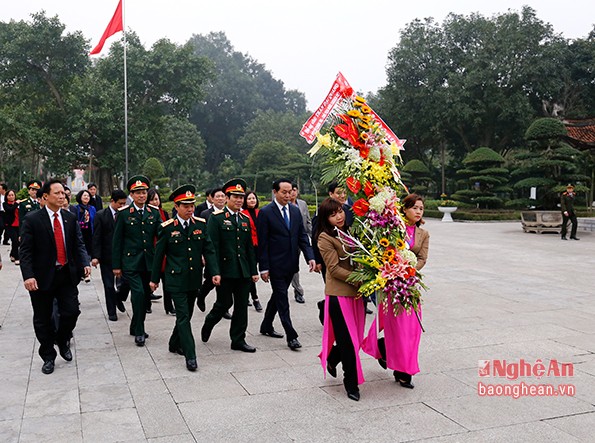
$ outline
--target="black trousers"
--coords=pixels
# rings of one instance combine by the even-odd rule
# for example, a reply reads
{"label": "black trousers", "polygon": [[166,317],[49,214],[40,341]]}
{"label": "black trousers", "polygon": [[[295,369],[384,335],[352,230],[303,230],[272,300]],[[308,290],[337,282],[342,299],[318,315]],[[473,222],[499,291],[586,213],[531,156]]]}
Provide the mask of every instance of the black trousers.
{"label": "black trousers", "polygon": [[291,283],[294,274],[290,274],[283,276],[270,275],[270,281],[272,292],[271,297],[267,305],[262,323],[260,327],[261,332],[268,332],[273,330],[273,320],[278,312],[280,320],[285,331],[286,337],[288,342],[299,337],[292,325],[290,314],[288,295],[288,289]]}
{"label": "black trousers", "polygon": [[169,347],[173,349],[182,348],[186,359],[196,359],[195,341],[192,332],[191,325],[191,321],[198,291],[196,290],[185,292],[176,292],[172,293],[168,291],[175,307],[176,313],[176,322],[169,340]]}
{"label": "black trousers", "polygon": [[567,232],[567,224],[569,220],[570,220],[572,224],[570,238],[576,237],[577,227],[578,223],[576,215],[573,213],[569,213],[568,217],[567,215],[562,214],[563,219],[562,223],[561,234],[562,237],[565,237]]}
{"label": "black trousers", "polygon": [[[53,283],[48,291],[41,290],[30,292],[31,303],[33,310],[33,323],[36,336],[40,344],[39,355],[44,360],[55,360],[57,353],[53,344],[64,345],[70,339],[80,313],[77,287],[71,281],[68,268],[67,267],[55,272]],[[56,331],[52,318],[54,299],[57,300],[60,322]]]}
{"label": "black trousers", "polygon": [[112,267],[107,265],[100,265],[101,276],[104,288],[104,292],[105,296],[107,312],[109,316],[116,315],[116,306],[117,296],[115,282],[115,278]]}
{"label": "black trousers", "polygon": [[149,284],[150,282],[150,271],[123,271],[123,275],[130,287],[131,299],[133,314],[130,327],[130,334],[136,336],[143,336],[145,333],[144,323],[146,316],[146,309],[151,306],[151,302],[150,297],[151,293]]}
{"label": "black trousers", "polygon": [[245,343],[245,339],[248,320],[247,306],[248,302],[250,284],[251,278],[230,278],[222,277],[220,286],[217,291],[217,299],[211,310],[205,318],[205,328],[212,329],[222,318],[224,313],[228,311],[233,304],[234,308],[231,321],[230,330],[231,343],[234,345],[240,345]]}
{"label": "black trousers", "polygon": [[19,259],[19,255],[18,250],[19,246],[18,233],[18,227],[8,226],[5,229],[5,240],[6,238],[10,239],[11,247],[10,256],[17,260]]}
{"label": "black trousers", "polygon": [[331,348],[327,361],[331,366],[336,367],[340,361],[344,372],[344,378],[343,382],[346,390],[353,391],[358,389],[356,359],[355,351],[351,337],[338,301],[337,297],[329,297],[329,315],[335,336],[336,345]]}

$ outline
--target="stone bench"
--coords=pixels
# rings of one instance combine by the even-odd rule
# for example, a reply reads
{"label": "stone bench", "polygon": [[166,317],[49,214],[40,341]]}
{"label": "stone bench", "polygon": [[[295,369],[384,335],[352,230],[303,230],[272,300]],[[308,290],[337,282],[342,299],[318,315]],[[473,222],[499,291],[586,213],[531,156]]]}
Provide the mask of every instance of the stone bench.
{"label": "stone bench", "polygon": [[562,224],[562,214],[558,211],[521,211],[521,221],[524,232],[531,232],[540,233],[549,232],[560,233]]}
{"label": "stone bench", "polygon": [[578,218],[578,230],[591,232],[595,231],[595,218]]}

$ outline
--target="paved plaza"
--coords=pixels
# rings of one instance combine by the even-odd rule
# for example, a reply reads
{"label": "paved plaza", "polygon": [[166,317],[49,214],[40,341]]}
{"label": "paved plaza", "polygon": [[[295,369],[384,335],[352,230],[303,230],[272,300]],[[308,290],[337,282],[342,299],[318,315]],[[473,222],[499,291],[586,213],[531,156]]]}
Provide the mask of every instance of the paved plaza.
{"label": "paved plaza", "polygon": [[[0,271],[0,441],[5,442],[200,442],[223,441],[246,442],[364,442],[425,441],[432,442],[593,441],[595,425],[595,233],[579,232],[580,241],[561,241],[557,234],[524,234],[519,223],[444,223],[430,219],[426,225],[431,234],[429,260],[424,269],[429,290],[425,296],[419,372],[414,378],[415,390],[402,389],[374,360],[362,353],[365,378],[359,403],[347,399],[340,377],[324,379],[318,359],[321,331],[316,303],[323,295],[322,279],[301,269],[306,302],[303,306],[291,300],[291,314],[303,348],[298,352],[290,351],[285,341],[258,334],[262,315],[250,307],[247,343],[258,347],[254,355],[230,350],[229,321],[218,323],[208,344],[200,342],[200,331],[205,315],[197,310],[193,319],[199,367],[194,374],[186,370],[183,357],[168,352],[168,340],[175,318],[164,314],[162,302],[153,303],[153,313],[147,316],[146,328],[150,336],[145,347],[138,348],[128,334],[129,314],[119,314],[118,322],[107,321],[100,273],[94,269],[92,283],[80,285],[81,314],[72,344],[74,360],[67,363],[58,355],[54,374],[43,375],[32,325],[32,308],[18,268],[8,260],[8,247],[0,246],[5,267]],[[573,364],[574,374],[566,377],[545,374],[542,379],[528,373],[512,381],[502,377],[479,377],[478,360],[518,363],[523,359],[532,366],[541,361],[547,370],[553,360]],[[576,390],[573,396],[488,397],[478,395],[478,384],[572,384]],[[263,303],[269,300],[270,287],[259,281],[259,293]],[[214,290],[207,299],[208,309],[215,300]]]}

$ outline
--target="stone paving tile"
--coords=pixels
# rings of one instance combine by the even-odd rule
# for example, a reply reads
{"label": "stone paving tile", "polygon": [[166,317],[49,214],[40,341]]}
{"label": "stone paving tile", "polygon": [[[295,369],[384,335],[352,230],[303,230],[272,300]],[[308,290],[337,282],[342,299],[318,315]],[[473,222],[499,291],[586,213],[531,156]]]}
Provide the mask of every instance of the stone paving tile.
{"label": "stone paving tile", "polygon": [[19,441],[19,437],[21,425],[21,416],[20,418],[11,420],[0,420],[0,435],[2,436],[2,440],[7,443],[15,443]]}
{"label": "stone paving tile", "polygon": [[593,412],[574,415],[563,417],[555,418],[544,420],[544,423],[562,431],[575,437],[581,441],[593,441],[593,429],[595,429],[595,413]]}
{"label": "stone paving tile", "polygon": [[38,417],[29,417],[23,418],[19,442],[24,443],[37,443],[50,440],[57,443],[71,443],[83,442],[83,437],[81,429],[81,414],[77,413],[62,415],[49,415]]}
{"label": "stone paving tile", "polygon": [[121,409],[108,411],[88,412],[81,414],[83,435],[85,443],[92,442],[102,443],[109,442],[118,442],[145,441],[144,432],[139,419],[136,409],[132,408]]}
{"label": "stone paving tile", "polygon": [[112,384],[105,384],[98,386],[80,387],[80,396],[81,412],[92,412],[108,410],[115,410],[129,408],[133,408],[134,404],[130,390],[126,383],[116,383]]}
{"label": "stone paving tile", "polygon": [[[152,438],[148,438],[147,441],[151,443],[193,443],[197,441],[189,432],[185,434],[180,434],[168,436]],[[206,439],[203,441],[216,441],[214,440],[210,440]]]}
{"label": "stone paving tile", "polygon": [[223,398],[232,399],[238,397],[250,395],[236,378],[233,374],[225,373],[221,373],[214,378],[213,372],[201,372],[200,369],[195,373],[187,376],[164,379],[166,384],[172,397],[177,404]]}
{"label": "stone paving tile", "polygon": [[79,392],[77,387],[74,385],[69,389],[63,389],[41,390],[32,392],[27,395],[24,414],[24,418],[35,417],[41,417],[59,415],[75,414],[80,411]]}

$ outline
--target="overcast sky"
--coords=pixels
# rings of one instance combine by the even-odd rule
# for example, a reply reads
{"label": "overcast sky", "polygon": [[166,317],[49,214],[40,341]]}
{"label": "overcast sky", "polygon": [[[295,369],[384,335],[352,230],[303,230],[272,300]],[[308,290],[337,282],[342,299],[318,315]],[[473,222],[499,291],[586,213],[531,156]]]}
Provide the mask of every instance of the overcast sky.
{"label": "overcast sky", "polygon": [[[558,0],[521,1],[513,0],[435,0],[402,2],[397,0],[303,0],[297,1],[251,0],[209,0],[125,0],[125,27],[135,31],[147,47],[164,36],[177,43],[184,43],[194,34],[206,34],[212,31],[224,31],[236,50],[249,54],[268,69],[290,89],[297,89],[305,93],[309,109],[315,109],[326,95],[338,71],[342,72],[354,88],[364,92],[375,91],[386,82],[385,67],[389,50],[397,44],[400,30],[408,23],[417,18],[431,17],[440,22],[451,12],[465,15],[476,11],[488,16],[511,9],[519,11],[525,3],[535,9],[540,19],[553,25],[555,30],[568,38],[586,37],[595,22],[595,2],[591,0],[577,0],[562,2]],[[48,16],[58,15],[69,31],[81,30],[94,47],[115,11],[118,0],[3,0],[0,15],[2,21],[29,19],[30,14],[45,9]]]}

